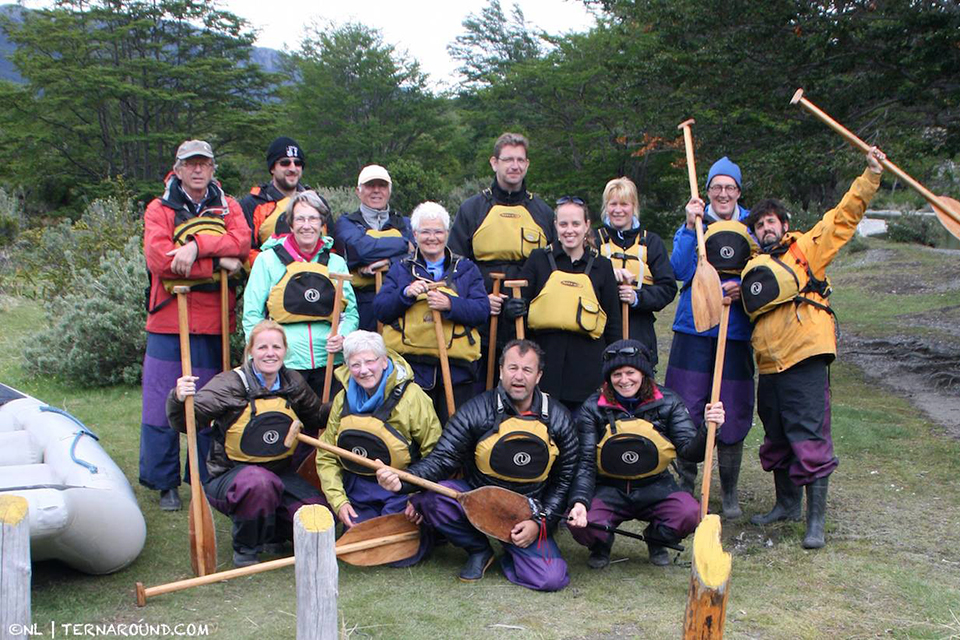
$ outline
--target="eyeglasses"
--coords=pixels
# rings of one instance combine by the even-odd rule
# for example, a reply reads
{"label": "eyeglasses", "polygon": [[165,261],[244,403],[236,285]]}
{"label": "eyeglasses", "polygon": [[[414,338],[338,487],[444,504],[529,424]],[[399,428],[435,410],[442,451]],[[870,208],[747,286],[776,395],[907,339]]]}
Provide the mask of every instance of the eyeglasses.
{"label": "eyeglasses", "polygon": [[570,196],[566,195],[561,197],[556,200],[556,205],[558,206],[569,203],[572,203],[576,205],[583,206],[585,205],[585,201],[581,198],[577,196]]}
{"label": "eyeglasses", "polygon": [[526,158],[518,157],[498,157],[498,161],[509,165],[515,163],[519,165],[525,165],[530,161]]}
{"label": "eyeglasses", "polygon": [[296,216],[292,219],[294,224],[304,224],[308,223],[313,224],[319,224],[322,220],[321,216]]}
{"label": "eyeglasses", "polygon": [[732,195],[738,193],[740,190],[738,186],[734,185],[717,185],[709,187],[708,192],[712,194],[717,195],[725,192]]}
{"label": "eyeglasses", "polygon": [[443,236],[447,234],[447,229],[420,229],[416,231],[416,234],[426,237],[439,237]]}
{"label": "eyeglasses", "polygon": [[212,168],[213,162],[209,160],[205,159],[201,160],[195,159],[188,159],[183,161],[183,165],[192,170]]}
{"label": "eyeglasses", "polygon": [[302,167],[304,164],[303,160],[287,158],[284,158],[277,161],[280,166],[286,168],[294,164],[297,167]]}
{"label": "eyeglasses", "polygon": [[642,353],[641,349],[637,347],[622,347],[617,349],[609,348],[604,351],[602,357],[603,361],[608,361],[618,357],[634,357]]}

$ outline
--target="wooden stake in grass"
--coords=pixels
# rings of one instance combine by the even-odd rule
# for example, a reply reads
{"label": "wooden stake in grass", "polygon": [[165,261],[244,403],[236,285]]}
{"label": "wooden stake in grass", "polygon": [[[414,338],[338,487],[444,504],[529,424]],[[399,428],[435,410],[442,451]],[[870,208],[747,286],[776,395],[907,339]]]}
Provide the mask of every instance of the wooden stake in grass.
{"label": "wooden stake in grass", "polygon": [[24,629],[29,629],[31,622],[31,610],[30,593],[32,569],[30,551],[29,522],[29,507],[26,499],[16,495],[0,495],[0,638],[26,638],[26,634],[11,632],[19,626]]}
{"label": "wooden stake in grass", "polygon": [[329,509],[320,505],[305,505],[296,512],[294,520],[294,532],[297,603],[297,638],[334,640],[339,639],[337,609],[338,583],[338,569],[335,550],[335,522]]}
{"label": "wooden stake in grass", "polygon": [[720,538],[721,526],[719,515],[713,514],[707,516],[698,526],[694,535],[691,577],[686,611],[684,621],[684,640],[722,639],[732,564],[731,555],[723,551]]}

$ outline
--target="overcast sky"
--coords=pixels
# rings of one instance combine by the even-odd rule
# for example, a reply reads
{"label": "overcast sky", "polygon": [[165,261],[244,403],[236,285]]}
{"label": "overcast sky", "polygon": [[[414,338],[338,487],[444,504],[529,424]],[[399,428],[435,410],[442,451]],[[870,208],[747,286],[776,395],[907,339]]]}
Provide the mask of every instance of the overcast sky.
{"label": "overcast sky", "polygon": [[[317,18],[321,21],[332,20],[339,24],[354,21],[380,29],[386,42],[408,52],[420,62],[435,84],[449,84],[453,80],[457,64],[447,55],[446,46],[463,32],[462,22],[469,13],[477,14],[488,4],[487,0],[283,0],[273,2],[262,0],[221,0],[218,5],[242,17],[259,30],[258,45],[278,49],[297,50],[303,25]],[[594,21],[580,0],[516,0],[529,24],[551,33],[588,30]],[[23,5],[32,8],[52,5],[49,0],[25,0]],[[500,0],[504,10],[509,16],[514,0]]]}

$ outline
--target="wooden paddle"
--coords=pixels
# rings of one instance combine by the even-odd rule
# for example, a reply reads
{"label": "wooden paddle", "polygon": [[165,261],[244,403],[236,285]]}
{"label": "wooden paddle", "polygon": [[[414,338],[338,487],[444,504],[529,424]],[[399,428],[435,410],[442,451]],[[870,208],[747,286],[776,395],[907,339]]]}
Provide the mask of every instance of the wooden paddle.
{"label": "wooden paddle", "polygon": [[[506,287],[510,289],[514,298],[521,298],[521,289],[529,285],[527,280],[516,279],[514,280],[505,280],[503,284]],[[518,316],[515,320],[516,337],[521,340],[525,338],[524,325],[523,317]]]}
{"label": "wooden paddle", "polygon": [[[191,490],[191,500],[188,525],[190,541],[191,563],[196,576],[204,576],[216,570],[217,550],[215,532],[211,509],[201,485],[199,470],[200,463],[197,446],[197,434],[193,396],[187,396],[184,402],[185,420],[187,432],[188,460]],[[182,370],[182,376],[192,376],[192,369],[189,334],[188,302],[187,298],[190,288],[186,286],[175,286],[173,292],[177,295],[178,311],[178,323]]]}
{"label": "wooden paddle", "polygon": [[[382,286],[383,280],[383,273],[389,268],[389,264],[385,267],[382,267],[374,270],[375,282],[375,293],[379,293]],[[377,325],[377,333],[382,334],[383,326],[382,322],[378,320]]]}
{"label": "wooden paddle", "polygon": [[[375,566],[406,559],[413,556],[418,551],[420,534],[418,526],[407,520],[404,514],[399,513],[373,518],[358,524],[346,531],[336,543],[336,555],[342,561],[357,566]],[[146,587],[140,582],[136,582],[136,598],[138,606],[145,606],[147,599],[158,595],[165,594],[294,565],[296,556],[292,556],[194,578],[177,581],[153,587]]]}
{"label": "wooden paddle", "polygon": [[[431,309],[438,350],[445,395],[446,406],[448,419],[453,416],[456,410],[449,361],[443,328],[443,321],[439,310]],[[445,283],[439,282],[427,284],[428,290],[436,290]]]}
{"label": "wooden paddle", "polygon": [[[486,389],[489,390],[493,388],[495,367],[498,323],[499,315],[491,315],[490,320],[490,332],[487,361],[486,384]],[[490,276],[493,282],[492,296],[500,296],[501,281],[506,278],[506,274],[502,273],[491,273]]]}
{"label": "wooden paddle", "polygon": [[230,370],[230,337],[228,311],[229,297],[229,287],[228,283],[229,273],[226,269],[221,269],[220,275],[221,331],[222,370],[226,371]]}
{"label": "wooden paddle", "polygon": [[511,542],[511,531],[517,523],[534,518],[529,499],[522,495],[497,486],[485,486],[466,492],[460,492],[442,485],[419,477],[402,470],[395,469],[377,460],[373,460],[341,448],[304,435],[300,433],[301,423],[297,420],[292,424],[285,441],[285,445],[290,447],[296,439],[339,456],[343,459],[374,469],[387,468],[397,474],[401,480],[419,487],[439,493],[460,503],[470,523],[477,529],[485,534],[505,542]]}
{"label": "wooden paddle", "polygon": [[[960,239],[960,202],[952,198],[935,195],[888,159],[879,160],[881,165],[923,196],[932,207],[942,225],[954,236]],[[869,152],[870,146],[813,104],[807,99],[803,97],[803,89],[798,89],[792,98],[790,104],[798,104],[806,109],[849,142],[853,146],[865,153]]]}
{"label": "wooden paddle", "polygon": [[[691,285],[691,300],[695,327],[698,332],[703,332],[717,325],[720,320],[723,294],[718,273],[706,258],[702,217],[697,215],[696,224],[698,255],[697,267]],[[691,198],[699,197],[697,182],[692,135],[690,126],[696,121],[689,119],[677,126],[683,130]]]}
{"label": "wooden paddle", "polygon": [[[729,319],[731,300],[728,296],[722,299],[722,307],[714,369],[710,403],[719,402],[725,354],[725,348]],[[713,451],[717,424],[708,420],[708,428],[704,462],[703,471],[704,469],[701,491],[701,520],[706,517],[708,506],[712,471]]]}
{"label": "wooden paddle", "polygon": [[[348,274],[334,273],[330,273],[329,277],[335,281],[336,287],[331,324],[330,337],[335,336],[339,329],[340,318],[341,314],[340,307],[342,301],[343,287],[343,282],[352,280],[352,276]],[[324,377],[324,383],[321,400],[323,404],[330,401],[330,394],[332,382],[333,371],[335,367],[335,354],[328,353]]]}

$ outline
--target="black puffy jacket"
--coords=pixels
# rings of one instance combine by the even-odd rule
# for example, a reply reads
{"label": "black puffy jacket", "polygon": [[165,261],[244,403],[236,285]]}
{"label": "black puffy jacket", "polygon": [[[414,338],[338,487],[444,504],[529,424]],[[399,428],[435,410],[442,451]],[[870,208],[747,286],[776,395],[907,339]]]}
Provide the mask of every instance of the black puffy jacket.
{"label": "black puffy jacket", "polygon": [[[616,403],[609,403],[598,390],[583,403],[577,417],[580,448],[580,463],[571,489],[568,503],[571,507],[577,501],[589,508],[593,497],[597,480],[596,447],[607,425],[606,410],[612,410],[615,418],[641,418],[653,424],[660,433],[674,444],[678,457],[691,462],[700,462],[704,460],[707,431],[706,422],[701,422],[699,429],[691,418],[680,396],[668,388],[659,387],[662,397],[640,404],[632,413]],[[599,482],[617,485],[630,483],[634,486],[655,482],[665,474],[670,474],[668,469],[659,474],[634,482],[602,477]]]}
{"label": "black puffy jacket", "polygon": [[[571,414],[559,401],[548,399],[548,433],[560,451],[545,481],[538,483],[514,483],[485,475],[477,469],[474,455],[477,442],[498,424],[496,394],[500,394],[505,414],[509,416],[518,415],[512,403],[499,384],[495,389],[484,392],[461,406],[445,426],[442,434],[433,451],[423,459],[407,468],[410,473],[435,482],[446,479],[462,468],[470,488],[495,485],[523,494],[538,501],[548,527],[553,528],[565,513],[567,495],[576,470],[579,453],[576,431]],[[541,415],[542,393],[535,388],[531,413]],[[405,484],[404,491],[418,490]]]}

